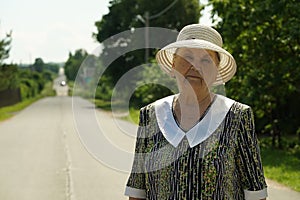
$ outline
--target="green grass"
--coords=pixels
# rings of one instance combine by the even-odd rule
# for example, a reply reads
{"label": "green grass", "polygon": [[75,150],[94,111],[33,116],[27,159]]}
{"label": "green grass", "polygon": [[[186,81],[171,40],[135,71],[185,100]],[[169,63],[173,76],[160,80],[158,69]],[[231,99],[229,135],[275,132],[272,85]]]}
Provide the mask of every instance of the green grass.
{"label": "green grass", "polygon": [[28,106],[34,102],[44,97],[49,96],[53,96],[55,95],[55,91],[52,88],[52,84],[53,83],[50,82],[46,83],[44,88],[40,95],[36,96],[36,97],[24,100],[23,101],[13,105],[0,108],[0,121],[4,121],[4,120],[8,119]]}
{"label": "green grass", "polygon": [[44,88],[39,96],[42,97],[51,96],[55,96],[56,94],[55,90],[53,90],[53,83],[51,82],[47,82],[44,87]]}
{"label": "green grass", "polygon": [[94,103],[97,108],[100,108],[106,111],[111,111],[111,103],[110,101],[106,101],[99,99],[92,99],[91,101]]}
{"label": "green grass", "polygon": [[[273,148],[270,146],[266,146],[262,145],[261,152],[262,159],[264,170],[265,176],[270,179],[287,186],[292,189],[300,192],[300,146],[296,144],[292,147],[286,147],[282,150]],[[293,142],[298,139],[295,138],[289,141]]]}
{"label": "green grass", "polygon": [[[129,108],[129,116],[125,116],[121,117],[120,118],[133,123],[138,124],[139,118],[139,109],[131,108]],[[101,109],[105,111],[111,111],[111,102],[109,101],[105,101],[98,99],[93,99],[95,100],[91,100],[95,105],[96,107]],[[117,103],[116,102],[114,106],[117,106],[115,107],[120,108],[121,106],[118,107]],[[125,108],[124,111],[126,111]]]}
{"label": "green grass", "polygon": [[33,98],[25,100],[19,103],[15,104],[11,106],[8,106],[0,108],[0,121],[6,120],[7,119],[15,115],[15,114],[28,106],[39,99],[39,97],[35,97],[37,98]]}
{"label": "green grass", "polygon": [[139,120],[139,111],[138,109],[130,108],[129,111],[130,115],[122,118],[123,119],[129,121],[133,123],[138,124]]}

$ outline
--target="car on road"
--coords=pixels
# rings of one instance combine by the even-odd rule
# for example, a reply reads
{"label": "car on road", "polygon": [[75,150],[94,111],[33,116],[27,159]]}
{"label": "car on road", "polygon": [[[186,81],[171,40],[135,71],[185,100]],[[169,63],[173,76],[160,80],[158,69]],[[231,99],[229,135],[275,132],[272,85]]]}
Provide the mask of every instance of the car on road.
{"label": "car on road", "polygon": [[60,86],[66,86],[66,81],[61,81],[60,84]]}

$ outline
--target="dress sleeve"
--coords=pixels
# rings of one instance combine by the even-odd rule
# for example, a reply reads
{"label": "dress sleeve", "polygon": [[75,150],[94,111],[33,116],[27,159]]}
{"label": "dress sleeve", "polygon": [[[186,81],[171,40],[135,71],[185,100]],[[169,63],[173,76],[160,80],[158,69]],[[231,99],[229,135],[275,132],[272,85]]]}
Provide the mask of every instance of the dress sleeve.
{"label": "dress sleeve", "polygon": [[138,128],[136,141],[135,148],[135,152],[134,159],[131,172],[126,185],[125,191],[125,195],[130,197],[139,198],[146,198],[145,185],[145,173],[144,156],[143,156],[145,152],[145,132],[147,120],[147,113],[146,108],[142,108],[140,111],[139,126]]}
{"label": "dress sleeve", "polygon": [[244,190],[245,198],[247,200],[256,200],[263,199],[267,197],[267,187],[264,176],[260,154],[260,151],[255,130],[253,113],[251,108],[247,106],[248,107],[244,107],[241,113],[240,123],[238,127],[237,146],[237,166],[240,177],[241,183]]}

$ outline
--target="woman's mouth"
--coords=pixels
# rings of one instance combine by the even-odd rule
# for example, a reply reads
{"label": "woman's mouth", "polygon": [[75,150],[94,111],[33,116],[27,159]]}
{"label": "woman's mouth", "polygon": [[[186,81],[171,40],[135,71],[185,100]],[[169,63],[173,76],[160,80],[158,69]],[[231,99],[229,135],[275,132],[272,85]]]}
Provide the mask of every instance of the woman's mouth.
{"label": "woman's mouth", "polygon": [[188,79],[201,79],[201,77],[197,75],[186,75],[185,78]]}

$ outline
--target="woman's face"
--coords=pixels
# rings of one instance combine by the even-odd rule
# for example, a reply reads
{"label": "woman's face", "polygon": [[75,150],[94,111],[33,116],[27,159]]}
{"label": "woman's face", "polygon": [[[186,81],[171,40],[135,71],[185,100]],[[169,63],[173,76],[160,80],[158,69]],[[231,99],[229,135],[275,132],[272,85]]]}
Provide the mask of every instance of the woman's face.
{"label": "woman's face", "polygon": [[189,48],[181,48],[176,51],[174,56],[173,65],[173,72],[181,89],[185,89],[186,85],[190,85],[186,87],[188,88],[192,87],[195,90],[202,88],[208,89],[215,81],[217,77],[218,72],[217,68],[219,61],[217,53],[213,51],[201,49]]}

